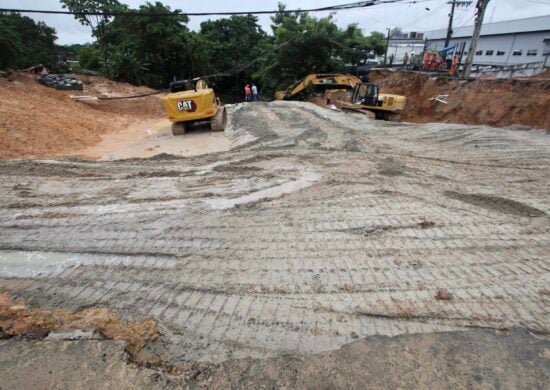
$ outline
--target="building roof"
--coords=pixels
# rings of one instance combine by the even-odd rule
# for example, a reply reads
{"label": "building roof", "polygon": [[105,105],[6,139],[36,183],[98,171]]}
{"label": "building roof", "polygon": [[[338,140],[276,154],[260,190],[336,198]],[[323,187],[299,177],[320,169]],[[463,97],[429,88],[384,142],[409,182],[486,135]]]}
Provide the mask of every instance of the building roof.
{"label": "building roof", "polygon": [[[492,23],[483,24],[481,31],[481,36],[508,34],[525,32],[548,31],[550,32],[550,15],[541,16],[528,18],[511,20]],[[474,25],[468,25],[470,26],[455,27],[453,33],[453,38],[470,37],[473,35]],[[444,39],[447,33],[447,29],[439,29],[441,30],[436,30],[425,32],[425,37],[429,40]]]}

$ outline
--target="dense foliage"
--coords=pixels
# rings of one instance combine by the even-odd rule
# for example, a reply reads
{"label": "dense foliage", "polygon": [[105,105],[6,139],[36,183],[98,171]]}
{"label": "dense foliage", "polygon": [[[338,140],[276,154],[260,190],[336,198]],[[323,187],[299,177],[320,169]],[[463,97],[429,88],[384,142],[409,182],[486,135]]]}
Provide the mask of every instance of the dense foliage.
{"label": "dense foliage", "polygon": [[42,22],[35,22],[33,19],[13,13],[0,13],[0,69],[18,69],[28,67],[33,65],[42,64],[52,68],[56,63],[56,50],[55,46],[56,34],[55,30]]}
{"label": "dense foliage", "polygon": [[[268,35],[258,23],[258,18],[252,15],[236,16],[202,22],[199,31],[192,31],[187,27],[188,17],[159,2],[147,3],[134,10],[116,0],[61,0],[65,8],[77,13],[75,18],[92,29],[95,42],[87,45],[73,46],[67,50],[78,50],[80,66],[85,69],[100,70],[107,76],[117,80],[157,87],[166,87],[171,80],[225,73],[232,77],[218,77],[212,80],[222,90],[242,89],[243,83],[255,81],[266,95],[287,86],[308,73],[345,71],[348,67],[363,64],[369,53],[382,54],[386,48],[384,34],[375,32],[366,37],[355,23],[343,29],[338,27],[331,16],[316,18],[305,12],[286,13],[283,5],[279,4],[279,12],[272,17],[272,35]],[[1,66],[19,67],[49,61],[23,55],[25,53],[52,55],[55,32],[43,24],[18,15],[10,15],[0,18],[0,34]],[[14,25],[23,21],[32,24],[35,30],[29,32],[34,42],[24,41],[17,35],[20,28]],[[85,15],[86,12],[109,12],[130,10],[144,15],[106,17]],[[173,13],[173,16],[151,16],[150,13]]]}

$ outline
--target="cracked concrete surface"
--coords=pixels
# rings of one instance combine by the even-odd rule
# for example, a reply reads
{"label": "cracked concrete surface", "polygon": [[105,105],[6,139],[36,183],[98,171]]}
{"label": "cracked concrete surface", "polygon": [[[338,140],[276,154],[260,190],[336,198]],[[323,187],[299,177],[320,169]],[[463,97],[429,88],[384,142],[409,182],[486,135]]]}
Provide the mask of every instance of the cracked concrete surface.
{"label": "cracked concrete surface", "polygon": [[[31,305],[49,307],[108,307],[131,318],[154,317],[164,333],[159,343],[167,360],[174,364],[199,361],[221,362],[233,357],[268,357],[286,353],[307,353],[334,350],[356,339],[374,335],[388,336],[458,330],[474,327],[502,328],[521,327],[546,335],[550,329],[550,296],[544,293],[550,284],[550,197],[550,140],[545,132],[446,124],[411,124],[373,121],[360,115],[335,112],[302,102],[275,102],[233,106],[230,110],[230,126],[225,133],[238,147],[226,152],[188,158],[161,155],[154,158],[103,162],[76,160],[0,161],[0,290],[25,298]],[[436,299],[438,288],[447,290],[453,299]]]}

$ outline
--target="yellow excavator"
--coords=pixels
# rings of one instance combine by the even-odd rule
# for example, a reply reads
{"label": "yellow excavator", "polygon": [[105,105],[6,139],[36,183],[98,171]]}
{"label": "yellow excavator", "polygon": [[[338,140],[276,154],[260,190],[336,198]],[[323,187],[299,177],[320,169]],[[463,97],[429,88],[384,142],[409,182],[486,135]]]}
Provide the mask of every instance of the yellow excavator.
{"label": "yellow excavator", "polygon": [[399,119],[400,114],[403,110],[405,106],[406,100],[405,96],[392,94],[383,94],[379,93],[379,85],[372,83],[366,83],[357,86],[354,90],[350,104],[343,105],[341,109],[353,111],[359,111],[366,110],[374,113],[376,119],[391,120],[395,120]]}
{"label": "yellow excavator", "polygon": [[275,95],[275,100],[306,100],[313,95],[327,93],[352,91],[351,102],[342,105],[342,109],[353,111],[372,111],[377,119],[392,120],[396,119],[404,108],[406,100],[405,96],[390,94],[380,94],[378,84],[368,83],[363,83],[358,77],[348,74],[310,74],[289,87],[286,91],[278,91]]}
{"label": "yellow excavator", "polygon": [[204,79],[184,80],[172,82],[170,86],[171,93],[164,97],[163,102],[164,107],[169,119],[172,123],[172,134],[177,135],[184,134],[191,124],[198,122],[210,122],[210,126],[213,131],[224,131],[227,121],[227,115],[225,107],[221,105],[220,99],[216,97],[213,89],[209,87]]}
{"label": "yellow excavator", "polygon": [[339,91],[353,90],[358,85],[362,84],[361,80],[355,76],[347,74],[310,74],[289,87],[286,91],[277,91],[275,94],[275,100],[303,100],[315,93],[323,93],[330,90],[334,92]]}

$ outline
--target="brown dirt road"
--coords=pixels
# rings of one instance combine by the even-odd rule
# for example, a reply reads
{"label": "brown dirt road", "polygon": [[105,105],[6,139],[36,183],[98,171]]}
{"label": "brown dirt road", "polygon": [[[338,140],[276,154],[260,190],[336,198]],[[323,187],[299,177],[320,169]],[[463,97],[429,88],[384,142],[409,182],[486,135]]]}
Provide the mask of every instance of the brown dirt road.
{"label": "brown dirt road", "polygon": [[[237,146],[228,151],[190,158],[161,155],[152,158],[102,162],[71,159],[0,161],[0,270],[0,291],[23,298],[31,307],[68,309],[106,308],[132,321],[154,317],[161,336],[146,346],[144,353],[172,366],[233,364],[246,370],[246,360],[330,353],[355,340],[375,336],[420,335],[477,328],[501,329],[519,327],[544,337],[550,330],[549,295],[545,292],[550,282],[550,233],[549,212],[550,142],[546,132],[445,124],[411,124],[373,121],[361,115],[345,114],[298,102],[240,104],[230,108],[230,123],[225,135]],[[494,380],[500,371],[469,373],[471,379]],[[544,380],[545,370],[538,370],[536,380]]]}

